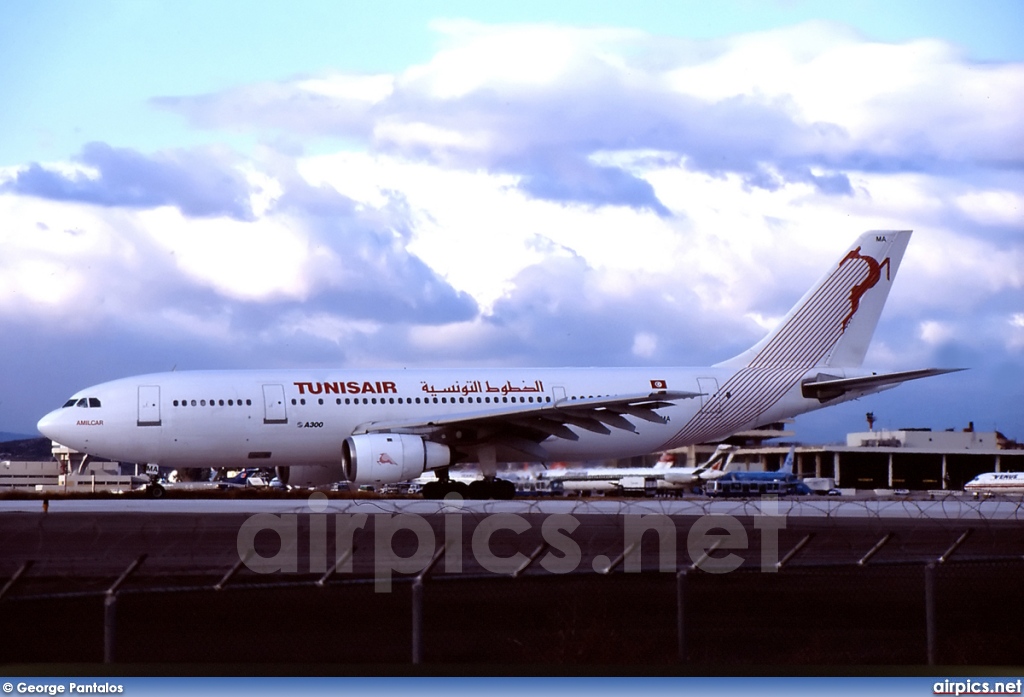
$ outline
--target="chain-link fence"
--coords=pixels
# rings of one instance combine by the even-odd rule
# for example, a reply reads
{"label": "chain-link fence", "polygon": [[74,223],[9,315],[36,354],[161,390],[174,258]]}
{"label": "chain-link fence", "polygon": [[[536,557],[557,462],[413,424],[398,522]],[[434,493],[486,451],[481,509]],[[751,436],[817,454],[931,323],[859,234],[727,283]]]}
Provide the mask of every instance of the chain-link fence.
{"label": "chain-link fence", "polygon": [[1024,653],[1024,603],[1017,602],[1024,562],[909,564],[793,566],[772,574],[745,567],[723,575],[687,568],[677,573],[640,572],[503,575],[396,576],[390,593],[375,593],[373,579],[334,577],[319,585],[312,577],[287,580],[223,578],[161,587],[114,580],[108,589],[61,592],[58,579],[11,589],[0,602],[0,654],[4,662],[202,662],[356,664],[434,663],[457,664],[584,664],[622,669],[645,665],[681,666],[918,665],[937,664],[1018,665]]}

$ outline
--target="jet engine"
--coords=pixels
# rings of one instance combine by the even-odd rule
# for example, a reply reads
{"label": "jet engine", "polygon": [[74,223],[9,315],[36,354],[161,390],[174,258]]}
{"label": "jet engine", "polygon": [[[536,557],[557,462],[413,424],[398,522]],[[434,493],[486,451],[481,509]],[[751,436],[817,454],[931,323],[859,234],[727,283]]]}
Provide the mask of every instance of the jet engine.
{"label": "jet engine", "polygon": [[360,485],[400,482],[418,477],[425,471],[451,465],[451,453],[448,446],[424,440],[419,436],[410,434],[372,433],[348,437],[342,444],[342,465],[348,480]]}

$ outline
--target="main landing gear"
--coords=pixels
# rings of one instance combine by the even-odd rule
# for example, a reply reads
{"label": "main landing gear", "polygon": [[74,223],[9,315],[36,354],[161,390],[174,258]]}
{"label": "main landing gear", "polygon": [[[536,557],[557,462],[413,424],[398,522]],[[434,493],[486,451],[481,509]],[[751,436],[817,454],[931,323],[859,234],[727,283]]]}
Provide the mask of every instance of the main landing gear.
{"label": "main landing gear", "polygon": [[511,482],[506,480],[485,478],[471,482],[468,487],[469,491],[468,498],[482,500],[490,499],[509,500],[513,499],[515,495],[515,485]]}
{"label": "main landing gear", "polygon": [[468,484],[456,481],[451,481],[445,473],[439,475],[439,479],[425,484],[422,488],[422,496],[426,499],[443,499],[448,495],[452,493],[458,494],[462,499],[482,500],[494,499],[509,500],[515,497],[515,485],[510,481],[491,478],[476,480]]}
{"label": "main landing gear", "polygon": [[429,481],[423,485],[421,492],[424,499],[440,500],[453,493],[458,494],[461,499],[470,498],[469,493],[469,486],[462,482],[455,482],[447,480]]}

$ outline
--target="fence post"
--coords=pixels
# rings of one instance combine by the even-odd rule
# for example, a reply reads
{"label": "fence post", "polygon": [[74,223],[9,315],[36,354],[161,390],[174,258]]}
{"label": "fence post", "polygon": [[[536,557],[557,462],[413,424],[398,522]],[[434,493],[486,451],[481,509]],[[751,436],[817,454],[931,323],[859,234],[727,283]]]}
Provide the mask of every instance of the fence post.
{"label": "fence post", "polygon": [[937,567],[936,563],[932,562],[926,565],[924,577],[925,585],[926,634],[927,648],[927,659],[929,667],[937,664],[937,628],[936,605],[936,577]]}
{"label": "fence post", "polygon": [[418,666],[422,661],[422,634],[423,612],[423,582],[420,577],[416,577],[412,584],[412,663]]}
{"label": "fence post", "polygon": [[128,578],[147,558],[148,554],[142,554],[133,562],[127,568],[105,593],[104,600],[104,663],[113,663],[115,659],[116,639],[117,601],[117,594],[120,587]]}
{"label": "fence post", "polygon": [[442,544],[431,560],[415,578],[412,584],[412,629],[411,633],[412,649],[412,664],[419,665],[422,661],[422,645],[423,611],[424,579],[445,552],[445,544]]}
{"label": "fence post", "polygon": [[116,637],[117,597],[116,592],[106,592],[104,599],[104,663],[109,664],[114,663],[115,659]]}
{"label": "fence post", "polygon": [[687,580],[687,569],[682,569],[676,574],[677,622],[678,658],[680,663],[686,663],[688,659],[686,632],[686,602]]}

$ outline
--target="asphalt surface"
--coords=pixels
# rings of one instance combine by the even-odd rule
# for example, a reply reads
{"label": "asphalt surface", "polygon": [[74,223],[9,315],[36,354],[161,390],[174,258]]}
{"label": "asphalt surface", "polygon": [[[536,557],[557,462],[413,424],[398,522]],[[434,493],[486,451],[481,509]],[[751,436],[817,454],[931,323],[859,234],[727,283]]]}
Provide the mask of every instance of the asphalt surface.
{"label": "asphalt surface", "polygon": [[931,650],[942,664],[1015,666],[1024,652],[1024,604],[991,601],[1017,595],[1024,554],[1020,499],[711,501],[705,500],[559,500],[507,502],[327,499],[321,495],[309,499],[243,500],[49,500],[0,501],[0,663],[126,662],[181,666],[212,663],[252,666],[257,672],[276,665],[294,673],[391,674],[417,659],[452,675],[474,670],[522,675],[571,665],[609,674],[634,674],[652,670],[730,671],[741,665],[766,666],[925,665],[928,657],[926,607],[938,608]]}
{"label": "asphalt surface", "polygon": [[25,593],[40,582],[59,578],[68,589],[112,582],[133,562],[146,555],[133,576],[133,583],[163,584],[217,580],[242,561],[237,577],[255,582],[282,582],[323,575],[342,559],[335,578],[402,578],[419,573],[438,555],[430,574],[560,574],[648,570],[675,571],[695,564],[713,573],[724,563],[735,566],[879,564],[1021,558],[1024,553],[1024,508],[1020,499],[868,500],[804,499],[782,500],[554,500],[509,502],[327,499],[321,495],[310,499],[244,500],[51,500],[45,513],[40,501],[0,501],[0,579],[10,579],[29,561],[31,565],[9,592]]}

